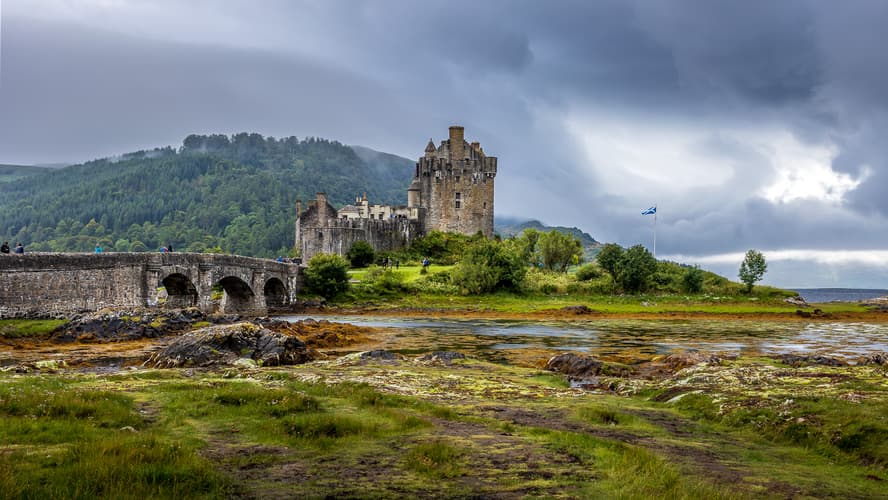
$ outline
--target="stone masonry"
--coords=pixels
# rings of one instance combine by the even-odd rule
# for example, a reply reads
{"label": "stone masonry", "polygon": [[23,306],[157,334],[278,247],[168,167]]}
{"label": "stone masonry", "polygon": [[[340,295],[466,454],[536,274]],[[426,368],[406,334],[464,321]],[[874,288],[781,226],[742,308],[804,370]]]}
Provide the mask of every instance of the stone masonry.
{"label": "stone masonry", "polygon": [[164,286],[167,294],[165,307],[197,307],[206,312],[215,312],[216,305],[212,299],[213,288],[219,286],[225,291],[218,312],[239,314],[264,315],[272,308],[285,306],[294,300],[303,283],[299,266],[263,259],[226,255],[179,253],[112,253],[94,254],[33,253],[21,255],[0,255],[0,318],[17,317],[50,317],[109,308],[131,308],[159,306],[158,286]]}
{"label": "stone masonry", "polygon": [[493,237],[494,201],[494,181],[497,171],[497,158],[486,155],[478,142],[465,142],[463,126],[451,126],[448,140],[442,140],[437,148],[430,139],[424,154],[416,164],[414,178],[407,192],[407,206],[393,207],[369,204],[366,197],[358,198],[355,206],[350,205],[338,210],[328,203],[325,193],[318,193],[316,200],[309,201],[307,210],[303,211],[301,201],[297,203],[297,218],[295,226],[295,244],[305,261],[319,253],[331,253],[345,255],[355,241],[366,240],[376,251],[391,251],[405,247],[415,238],[435,230],[473,235],[480,232],[487,237]]}

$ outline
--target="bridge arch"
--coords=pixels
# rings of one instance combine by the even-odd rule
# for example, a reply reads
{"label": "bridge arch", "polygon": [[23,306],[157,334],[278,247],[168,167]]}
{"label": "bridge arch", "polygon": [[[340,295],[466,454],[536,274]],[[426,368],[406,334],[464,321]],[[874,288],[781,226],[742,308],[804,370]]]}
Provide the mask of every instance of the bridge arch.
{"label": "bridge arch", "polygon": [[172,273],[162,279],[161,283],[167,292],[166,308],[182,308],[193,307],[198,304],[199,294],[194,284],[189,277],[181,273]]}
{"label": "bridge arch", "polygon": [[255,309],[254,302],[255,294],[249,284],[239,277],[235,276],[226,276],[219,280],[216,284],[222,287],[224,291],[220,309],[225,313],[234,314],[251,312]]}
{"label": "bridge arch", "polygon": [[270,310],[284,307],[289,304],[289,294],[283,281],[276,277],[271,277],[265,282],[263,291],[265,298],[266,307]]}

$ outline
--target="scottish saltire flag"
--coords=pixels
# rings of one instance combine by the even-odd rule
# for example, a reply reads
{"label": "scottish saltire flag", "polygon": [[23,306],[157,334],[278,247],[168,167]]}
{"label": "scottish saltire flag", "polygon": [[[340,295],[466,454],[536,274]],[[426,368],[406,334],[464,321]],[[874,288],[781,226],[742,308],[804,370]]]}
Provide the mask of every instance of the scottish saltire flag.
{"label": "scottish saltire flag", "polygon": [[657,210],[657,206],[653,206],[648,209],[642,212],[642,215],[649,215],[656,214]]}

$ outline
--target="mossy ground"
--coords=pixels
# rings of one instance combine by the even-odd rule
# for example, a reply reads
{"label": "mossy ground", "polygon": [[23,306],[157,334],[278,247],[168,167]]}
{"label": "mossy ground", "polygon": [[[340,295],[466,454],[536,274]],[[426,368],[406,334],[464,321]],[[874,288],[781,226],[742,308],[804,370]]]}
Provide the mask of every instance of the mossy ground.
{"label": "mossy ground", "polygon": [[413,360],[371,361],[353,355],[294,367],[205,371],[140,369],[105,375],[73,372],[28,374],[0,373],[0,492],[11,498],[112,496],[128,498],[245,497],[339,497],[362,498],[448,497],[612,498],[881,497],[888,479],[888,377],[883,366],[793,368],[768,360],[751,358],[689,368],[660,380],[617,381],[615,393],[570,388],[560,376],[534,369],[467,359],[449,365],[419,363]]}

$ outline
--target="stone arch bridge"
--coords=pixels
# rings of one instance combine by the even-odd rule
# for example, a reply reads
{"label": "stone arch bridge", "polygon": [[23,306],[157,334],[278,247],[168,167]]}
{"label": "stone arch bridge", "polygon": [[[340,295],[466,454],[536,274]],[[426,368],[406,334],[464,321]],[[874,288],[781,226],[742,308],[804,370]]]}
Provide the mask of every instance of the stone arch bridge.
{"label": "stone arch bridge", "polygon": [[[168,307],[173,308],[196,307],[205,312],[220,312],[229,314],[264,315],[293,301],[303,285],[299,265],[242,256],[188,253],[31,253],[0,255],[0,317],[44,317],[113,308]],[[213,291],[223,291],[221,301],[213,301]],[[160,287],[166,288],[166,295],[158,291]]]}

